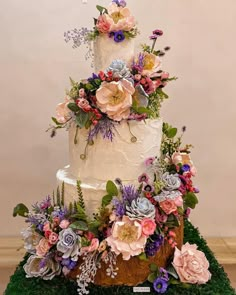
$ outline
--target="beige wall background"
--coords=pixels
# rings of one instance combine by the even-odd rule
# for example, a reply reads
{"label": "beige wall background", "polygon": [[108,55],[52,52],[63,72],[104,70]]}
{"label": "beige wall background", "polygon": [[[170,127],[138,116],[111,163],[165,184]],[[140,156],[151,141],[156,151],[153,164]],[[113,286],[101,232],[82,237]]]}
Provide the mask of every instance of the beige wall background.
{"label": "beige wall background", "polygon": [[[29,206],[52,192],[56,185],[55,176],[56,171],[68,163],[67,132],[61,132],[52,140],[45,131],[50,123],[50,117],[54,114],[55,106],[63,99],[66,87],[69,87],[68,76],[78,79],[89,76],[92,71],[84,59],[83,50],[74,50],[62,40],[64,31],[84,26],[93,27],[92,17],[98,15],[94,4],[107,5],[110,0],[88,0],[88,4],[82,4],[82,0],[10,0],[6,1],[0,0],[1,7],[0,14],[0,87],[1,91],[0,116],[0,182],[1,198],[0,213],[1,219],[0,236],[17,236],[24,225],[22,218],[12,218],[12,209],[18,202],[23,202]],[[186,143],[191,143],[195,146],[192,156],[198,168],[199,174],[195,181],[201,190],[199,197],[200,203],[191,217],[192,222],[199,227],[202,234],[206,236],[236,236],[235,216],[236,212],[236,189],[235,172],[236,162],[235,151],[236,103],[235,96],[236,60],[235,56],[236,48],[236,0],[219,1],[211,0],[144,0],[128,0],[130,8],[138,21],[141,34],[138,38],[137,43],[146,41],[152,30],[158,28],[164,29],[164,36],[158,41],[160,48],[169,45],[172,49],[164,59],[164,69],[180,78],[169,85],[167,91],[171,98],[163,105],[162,114],[165,120],[178,127],[187,126],[187,132],[184,139]]]}

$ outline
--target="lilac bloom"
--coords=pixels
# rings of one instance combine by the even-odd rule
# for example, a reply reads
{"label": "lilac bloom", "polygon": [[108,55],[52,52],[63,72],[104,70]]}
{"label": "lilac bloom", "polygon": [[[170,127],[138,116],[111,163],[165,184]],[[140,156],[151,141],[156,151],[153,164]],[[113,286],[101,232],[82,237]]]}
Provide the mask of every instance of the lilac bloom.
{"label": "lilac bloom", "polygon": [[123,31],[119,30],[121,31],[114,32],[114,41],[118,43],[123,41],[125,39],[125,35],[124,35]]}
{"label": "lilac bloom", "polygon": [[168,287],[168,282],[164,279],[160,277],[159,277],[153,282],[153,286],[154,290],[158,293],[162,293],[161,294],[165,293]]}

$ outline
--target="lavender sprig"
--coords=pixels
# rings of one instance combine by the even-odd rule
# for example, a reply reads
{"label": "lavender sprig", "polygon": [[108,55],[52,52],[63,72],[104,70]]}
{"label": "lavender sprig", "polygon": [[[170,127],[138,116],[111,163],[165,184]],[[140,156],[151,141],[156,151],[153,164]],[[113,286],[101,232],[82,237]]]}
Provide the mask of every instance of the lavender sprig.
{"label": "lavender sprig", "polygon": [[98,136],[99,132],[102,135],[103,139],[107,139],[111,141],[112,142],[115,135],[114,132],[115,127],[113,122],[110,120],[106,118],[99,121],[98,120],[98,124],[94,126],[94,128],[89,131],[88,137],[87,141],[90,143],[94,141],[94,138]]}

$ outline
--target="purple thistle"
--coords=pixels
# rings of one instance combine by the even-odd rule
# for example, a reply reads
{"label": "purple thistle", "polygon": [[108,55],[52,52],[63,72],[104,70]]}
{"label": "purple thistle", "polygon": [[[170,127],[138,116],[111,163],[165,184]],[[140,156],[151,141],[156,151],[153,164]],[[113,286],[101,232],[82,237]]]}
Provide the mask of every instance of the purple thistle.
{"label": "purple thistle", "polygon": [[118,6],[125,7],[126,5],[126,1],[122,0],[113,0],[112,2],[117,4]]}
{"label": "purple thistle", "polygon": [[152,238],[152,240],[148,240],[145,247],[145,252],[147,256],[154,256],[163,244],[164,243],[164,239],[162,235],[154,235],[150,238]]}
{"label": "purple thistle", "polygon": [[94,128],[89,131],[88,137],[87,141],[89,142],[93,142],[94,137],[97,137],[99,133],[102,135],[103,139],[108,139],[112,142],[114,135],[113,129],[115,129],[114,123],[110,120],[106,118],[99,120],[98,123],[98,124],[94,126]]}
{"label": "purple thistle", "polygon": [[139,196],[139,194],[134,185],[124,185],[122,188],[122,196],[124,201],[129,203],[130,205],[133,200],[138,198]]}
{"label": "purple thistle", "polygon": [[125,209],[125,205],[124,202],[123,202],[117,198],[113,198],[112,202],[114,207],[115,207],[115,210],[116,216],[120,217],[124,217],[122,216],[125,215],[126,211]]}
{"label": "purple thistle", "polygon": [[161,294],[165,293],[168,287],[168,281],[167,281],[164,279],[160,277],[159,277],[153,282],[153,286],[154,290],[158,293],[162,293]]}
{"label": "purple thistle", "polygon": [[119,30],[121,31],[114,32],[114,41],[118,43],[123,41],[125,39],[125,35],[124,35],[123,31]]}
{"label": "purple thistle", "polygon": [[163,31],[161,30],[157,29],[152,32],[154,34],[152,35],[161,36],[163,35]]}

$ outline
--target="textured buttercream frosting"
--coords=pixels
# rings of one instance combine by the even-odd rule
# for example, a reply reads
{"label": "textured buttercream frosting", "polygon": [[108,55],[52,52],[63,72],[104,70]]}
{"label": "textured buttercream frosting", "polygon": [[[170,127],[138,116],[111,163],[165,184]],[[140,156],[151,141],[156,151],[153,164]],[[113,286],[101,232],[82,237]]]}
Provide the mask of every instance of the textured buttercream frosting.
{"label": "textured buttercream frosting", "polygon": [[[70,128],[69,133],[69,151],[70,171],[73,176],[85,183],[94,183],[106,181],[110,179],[113,180],[118,177],[124,181],[135,182],[140,174],[144,173],[145,167],[144,162],[147,157],[159,156],[162,136],[162,120],[160,119],[152,120],[148,118],[145,122],[129,121],[129,127],[126,121],[121,121],[121,123],[117,123],[114,131],[115,135],[112,141],[103,138],[101,134],[96,137],[92,146],[88,145],[86,149],[86,159],[82,160],[81,155],[85,154],[85,149],[87,142],[88,130],[79,128],[77,138],[77,144],[74,143],[76,128],[75,126]],[[132,142],[131,140],[134,135],[137,139],[136,142]]]}
{"label": "textured buttercream frosting", "polygon": [[94,42],[94,58],[95,72],[103,71],[107,69],[112,62],[113,60],[120,59],[126,62],[127,65],[131,64],[134,58],[134,38],[128,39],[126,39],[121,42],[114,42],[113,38],[108,38],[110,37],[106,34],[101,34],[103,35],[98,36]]}
{"label": "textured buttercream frosting", "polygon": [[[87,210],[89,216],[91,216],[101,204],[101,199],[106,193],[106,182],[109,180],[115,181],[115,178],[119,178],[125,183],[136,184],[139,176],[146,170],[144,162],[148,157],[160,156],[160,151],[162,135],[162,119],[156,119],[154,120],[148,119],[144,122],[130,121],[128,126],[127,122],[123,121],[116,125],[115,137],[112,142],[103,138],[100,134],[95,138],[93,146],[87,146],[86,159],[82,160],[80,156],[84,153],[87,142],[88,130],[79,128],[76,145],[74,142],[76,127],[72,125],[69,131],[69,155],[70,165],[62,169],[57,172],[57,179],[60,185],[63,181],[65,185],[65,199],[66,203],[76,200],[77,196],[76,189],[76,182],[78,178],[82,183],[81,185]],[[137,142],[130,142],[133,135],[137,138]]]}

